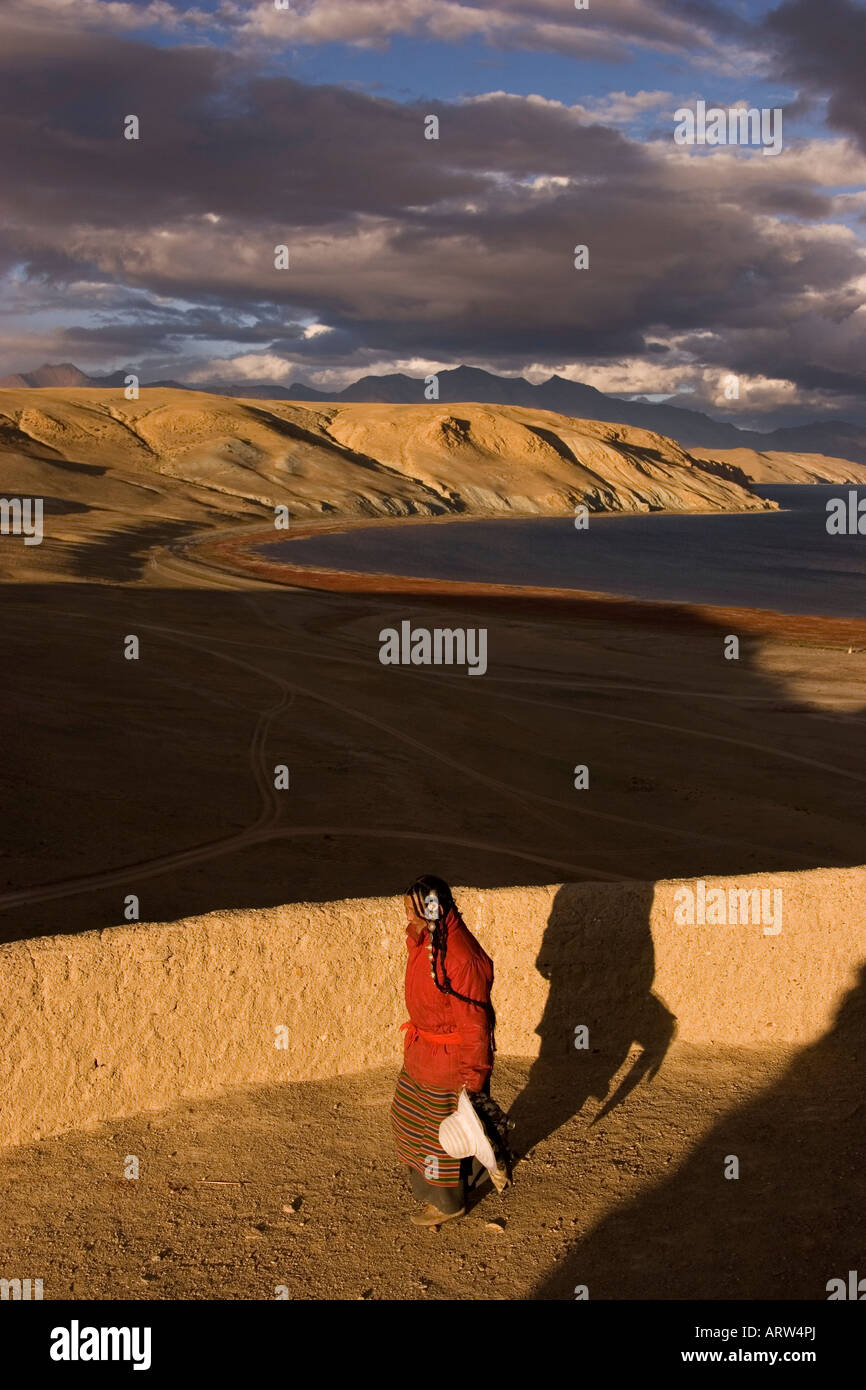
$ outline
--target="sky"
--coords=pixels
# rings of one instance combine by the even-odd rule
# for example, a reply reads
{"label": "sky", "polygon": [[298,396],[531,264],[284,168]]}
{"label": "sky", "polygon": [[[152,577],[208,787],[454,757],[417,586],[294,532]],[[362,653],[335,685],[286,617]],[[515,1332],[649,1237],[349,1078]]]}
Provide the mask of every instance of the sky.
{"label": "sky", "polygon": [[[351,0],[200,0],[4,0],[0,13],[0,276],[0,375],[67,360],[95,375],[127,367],[145,381],[306,384],[333,391],[370,372],[424,374],[463,363],[539,381],[555,373],[618,395],[667,399],[760,429],[830,416],[866,423],[866,5],[852,0],[587,0]],[[682,109],[781,111],[781,148],[766,154],[760,143],[684,144],[674,138]],[[129,115],[138,119],[138,139],[125,138]],[[576,246],[586,246],[586,268],[575,268]],[[288,248],[288,267],[274,264],[279,245]],[[439,139],[425,138],[435,115]]]}

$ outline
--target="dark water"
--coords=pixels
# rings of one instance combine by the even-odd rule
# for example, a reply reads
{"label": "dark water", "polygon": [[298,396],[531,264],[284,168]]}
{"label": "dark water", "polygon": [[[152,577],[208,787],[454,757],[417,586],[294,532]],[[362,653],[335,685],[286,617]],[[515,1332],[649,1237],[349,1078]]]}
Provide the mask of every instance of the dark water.
{"label": "dark water", "polygon": [[[583,589],[640,598],[773,609],[792,614],[866,618],[866,535],[828,535],[826,501],[858,490],[848,483],[834,485],[761,487],[761,494],[778,500],[784,511],[727,515],[686,514],[590,515],[588,530],[575,530],[572,517],[464,521],[457,524],[363,529],[327,536],[278,541],[261,549],[268,557],[330,568],[444,579]],[[866,487],[860,486],[858,498],[866,498]]]}

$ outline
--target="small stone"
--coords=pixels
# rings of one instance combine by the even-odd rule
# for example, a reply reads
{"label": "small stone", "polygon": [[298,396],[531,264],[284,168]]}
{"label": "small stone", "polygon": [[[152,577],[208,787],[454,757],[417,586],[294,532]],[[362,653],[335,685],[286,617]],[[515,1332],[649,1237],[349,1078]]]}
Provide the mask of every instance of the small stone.
{"label": "small stone", "polygon": [[503,1233],[505,1230],[505,1221],[501,1219],[494,1219],[486,1223],[486,1229],[499,1233]]}

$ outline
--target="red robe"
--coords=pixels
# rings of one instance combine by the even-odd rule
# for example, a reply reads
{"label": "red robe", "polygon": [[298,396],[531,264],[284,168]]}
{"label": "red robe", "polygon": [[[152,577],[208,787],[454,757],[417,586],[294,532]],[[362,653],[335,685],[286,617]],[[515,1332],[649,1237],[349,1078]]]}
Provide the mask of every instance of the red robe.
{"label": "red robe", "polygon": [[[471,1091],[480,1091],[489,1079],[493,1064],[493,1037],[488,1010],[475,1004],[468,1004],[436,988],[432,976],[429,950],[430,932],[425,927],[417,940],[410,929],[407,933],[408,956],[405,985],[405,997],[411,1023],[405,1032],[404,1069],[415,1081],[432,1088],[457,1092],[463,1087]],[[453,908],[447,918],[447,946],[444,967],[451,986],[462,995],[482,1003],[489,1003],[494,965]],[[424,1034],[455,1035],[455,1042],[433,1041]],[[437,972],[440,985],[444,979],[441,951],[437,959]]]}

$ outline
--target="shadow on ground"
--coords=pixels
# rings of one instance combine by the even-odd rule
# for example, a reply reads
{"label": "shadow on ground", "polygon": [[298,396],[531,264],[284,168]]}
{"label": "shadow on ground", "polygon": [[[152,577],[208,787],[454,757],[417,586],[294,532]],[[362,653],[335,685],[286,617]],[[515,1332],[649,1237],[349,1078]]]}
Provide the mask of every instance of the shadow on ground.
{"label": "shadow on ground", "polygon": [[[544,1299],[574,1298],[577,1286],[586,1286],[590,1299],[826,1299],[829,1279],[848,1279],[849,1270],[864,1272],[864,1211],[866,1207],[866,1103],[863,1096],[863,1070],[866,1053],[866,964],[826,1036],[797,1055],[780,1080],[744,1106],[737,1107],[721,1118],[668,1179],[610,1212],[537,1284],[532,1297]],[[739,1178],[725,1178],[733,1157],[739,1162]]]}

